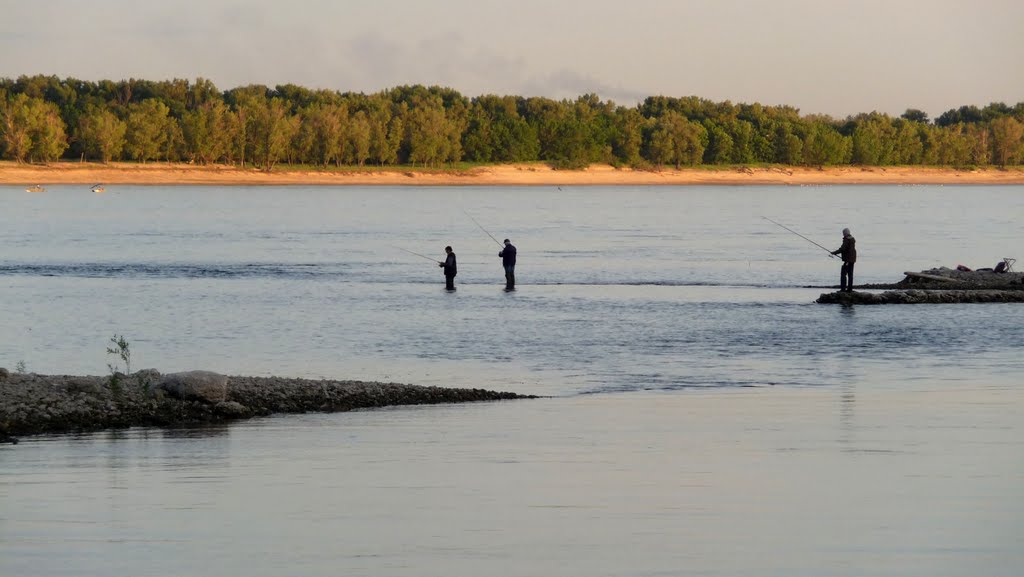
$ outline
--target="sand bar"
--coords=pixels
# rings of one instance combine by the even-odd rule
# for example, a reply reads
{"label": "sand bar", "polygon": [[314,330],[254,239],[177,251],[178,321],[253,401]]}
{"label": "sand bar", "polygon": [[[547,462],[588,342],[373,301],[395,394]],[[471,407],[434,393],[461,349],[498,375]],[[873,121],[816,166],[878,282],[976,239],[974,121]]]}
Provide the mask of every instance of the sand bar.
{"label": "sand bar", "polygon": [[44,165],[21,164],[0,161],[0,184],[19,185],[75,184],[196,185],[371,185],[477,186],[498,185],[556,186],[589,185],[752,185],[929,184],[949,185],[966,184],[1024,184],[1024,167],[964,169],[928,167],[758,167],[639,170],[595,164],[584,170],[555,170],[541,163],[495,165],[459,170],[370,169],[360,170],[303,170],[277,169],[267,172],[258,169],[219,165],[202,166],[179,163],[119,163],[61,162]]}

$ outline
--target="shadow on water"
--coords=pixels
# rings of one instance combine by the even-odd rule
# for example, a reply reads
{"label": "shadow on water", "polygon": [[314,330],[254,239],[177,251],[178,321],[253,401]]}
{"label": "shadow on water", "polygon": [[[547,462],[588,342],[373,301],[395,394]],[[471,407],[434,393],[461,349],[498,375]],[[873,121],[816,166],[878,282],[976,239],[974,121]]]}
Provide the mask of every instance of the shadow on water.
{"label": "shadow on water", "polygon": [[167,439],[194,439],[226,437],[230,435],[231,424],[215,423],[213,424],[200,424],[160,429],[161,435]]}

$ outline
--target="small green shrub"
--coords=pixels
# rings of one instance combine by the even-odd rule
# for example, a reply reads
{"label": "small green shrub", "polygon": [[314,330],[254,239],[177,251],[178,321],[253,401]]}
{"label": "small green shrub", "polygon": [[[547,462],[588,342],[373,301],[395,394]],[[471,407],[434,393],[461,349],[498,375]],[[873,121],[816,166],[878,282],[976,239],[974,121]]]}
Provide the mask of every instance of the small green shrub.
{"label": "small green shrub", "polygon": [[[110,343],[114,346],[106,348],[107,354],[116,355],[124,362],[125,366],[124,374],[131,374],[130,367],[130,361],[131,357],[130,346],[128,342],[123,335],[115,335],[110,339]],[[114,374],[118,366],[113,364],[107,364]]]}
{"label": "small green shrub", "polygon": [[[116,355],[124,362],[125,368],[124,375],[130,374],[130,364],[131,356],[130,345],[123,335],[115,335],[110,339],[110,343],[114,346],[107,347],[106,351],[108,355]],[[108,363],[108,367],[111,373],[108,383],[112,395],[118,398],[122,396],[124,389],[121,383],[122,376],[119,365],[115,363]]]}

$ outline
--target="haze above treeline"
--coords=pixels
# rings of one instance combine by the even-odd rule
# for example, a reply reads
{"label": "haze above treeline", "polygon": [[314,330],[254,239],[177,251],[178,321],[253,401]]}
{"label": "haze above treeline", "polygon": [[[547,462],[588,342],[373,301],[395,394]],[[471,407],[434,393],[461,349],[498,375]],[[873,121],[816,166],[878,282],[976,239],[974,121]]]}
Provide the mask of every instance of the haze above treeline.
{"label": "haze above treeline", "polygon": [[546,162],[558,168],[580,168],[592,163],[647,168],[671,166],[775,164],[816,166],[851,165],[1008,166],[1024,161],[1024,103],[965,104],[931,119],[921,110],[909,109],[898,117],[868,111],[841,119],[823,115],[802,115],[793,106],[716,102],[696,96],[650,96],[633,106],[621,106],[590,93],[571,99],[487,95],[468,97],[449,87],[401,86],[370,94],[311,89],[291,84],[274,86],[250,85],[222,91],[206,79],[90,81],[39,75],[0,79],[0,158],[22,162],[42,163],[65,159],[160,161],[253,166],[269,170],[279,163],[324,167],[417,165],[436,167],[459,163]]}

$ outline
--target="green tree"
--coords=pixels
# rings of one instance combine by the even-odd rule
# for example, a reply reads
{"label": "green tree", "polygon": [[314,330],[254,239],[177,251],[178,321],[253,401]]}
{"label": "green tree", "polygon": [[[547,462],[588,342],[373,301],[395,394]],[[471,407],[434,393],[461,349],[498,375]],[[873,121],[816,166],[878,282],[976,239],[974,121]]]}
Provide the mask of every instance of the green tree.
{"label": "green tree", "polygon": [[983,122],[989,123],[994,120],[1008,116],[1012,116],[1014,111],[1011,107],[1002,102],[992,102],[980,110]]}
{"label": "green tree", "polygon": [[165,149],[166,140],[168,136],[168,125],[171,121],[168,115],[170,111],[166,105],[155,99],[149,99],[141,102],[129,104],[126,125],[124,152],[130,157],[143,162],[159,158]]}
{"label": "green tree", "polygon": [[251,158],[266,171],[270,171],[276,163],[285,157],[292,139],[298,128],[298,118],[290,115],[284,100],[275,97],[268,100],[253,100],[250,108],[251,116],[248,126],[250,142],[252,149]]}
{"label": "green tree", "polygon": [[[184,101],[188,109],[193,110],[201,106],[214,102],[219,101],[223,103],[223,98],[222,94],[216,87],[212,81],[202,78],[197,78],[192,84],[186,83],[186,89]],[[181,117],[182,111],[178,111],[177,117]],[[170,108],[170,104],[166,103]]]}
{"label": "green tree", "polygon": [[218,100],[212,100],[204,103],[192,110],[185,112],[180,124],[185,153],[192,161],[207,164],[215,162],[227,156],[232,144],[233,125],[231,113],[223,102]]}
{"label": "green tree", "polygon": [[465,128],[462,138],[462,146],[465,158],[480,162],[511,162],[537,159],[540,147],[535,130],[530,125],[518,112],[519,100],[515,97],[487,95],[473,100],[469,109]]}
{"label": "green tree", "polygon": [[643,146],[643,132],[646,126],[647,122],[636,108],[618,108],[615,112],[615,118],[614,122],[615,130],[612,140],[612,152],[618,161],[628,166],[640,166],[643,162],[642,152]]}
{"label": "green tree", "polygon": [[774,162],[776,154],[773,142],[777,122],[771,118],[768,109],[757,103],[752,104],[743,104],[738,106],[737,121],[745,122],[751,126],[752,133],[750,137],[749,150],[753,162]]}
{"label": "green tree", "polygon": [[900,117],[904,119],[912,122],[916,122],[926,124],[928,123],[928,117],[927,113],[917,109],[912,109],[908,108]]}
{"label": "green tree", "polygon": [[1004,166],[1018,162],[1022,152],[1022,140],[1024,140],[1024,124],[1009,115],[992,121],[990,125],[993,163]]}
{"label": "green tree", "polygon": [[164,145],[162,157],[166,162],[179,161],[185,158],[185,141],[180,121],[169,119],[166,125],[166,135],[164,139]]}
{"label": "green tree", "polygon": [[894,161],[895,131],[889,117],[881,114],[873,113],[859,118],[853,133],[853,162],[862,165],[891,165]]}
{"label": "green tree", "polygon": [[969,153],[969,164],[976,165],[988,165],[990,162],[992,147],[990,143],[991,137],[989,127],[982,124],[970,124],[964,126],[964,134],[968,142],[970,148]]}
{"label": "green tree", "polygon": [[921,137],[921,127],[925,126],[918,121],[906,120],[906,113],[902,119],[895,121],[895,140],[893,148],[894,162],[901,165],[917,165],[923,163],[924,147]]}
{"label": "green tree", "polygon": [[299,148],[305,151],[305,160],[324,167],[332,163],[340,164],[345,157],[349,139],[347,133],[349,122],[349,114],[346,104],[322,104],[316,103],[303,110],[297,137]]}
{"label": "green tree", "polygon": [[68,147],[68,141],[64,123],[60,116],[59,110],[55,104],[38,100],[30,101],[30,114],[33,120],[30,135],[32,142],[30,150],[30,158],[35,161],[48,162],[58,160]]}
{"label": "green tree", "polygon": [[126,124],[108,110],[93,108],[80,117],[77,138],[82,144],[84,152],[91,157],[100,159],[102,163],[107,163],[120,157],[125,144]]}
{"label": "green tree", "polygon": [[227,142],[226,157],[229,162],[244,167],[248,158],[247,153],[249,137],[249,110],[243,106],[238,106],[227,112],[225,120],[229,137]]}
{"label": "green tree", "polygon": [[775,151],[775,161],[783,164],[796,165],[802,163],[803,147],[803,141],[794,133],[790,124],[785,122],[777,124],[774,141]]}
{"label": "green tree", "polygon": [[754,129],[752,124],[747,121],[735,118],[730,118],[724,126],[732,141],[732,149],[731,162],[738,164],[748,164],[754,162],[755,155],[753,146],[754,138]]}
{"label": "green tree", "polygon": [[532,98],[527,100],[524,106],[525,116],[537,135],[538,143],[538,158],[552,163],[554,167],[572,169],[585,167],[602,153],[597,145],[599,141],[594,138],[593,127],[586,120],[595,116],[594,107],[595,102],[589,97],[575,103],[564,101],[558,102],[544,98]]}
{"label": "green tree", "polygon": [[449,159],[451,153],[449,139],[450,128],[442,107],[438,106],[427,107],[422,106],[410,110],[407,127],[408,133],[408,161],[413,164],[421,163],[425,166],[434,166]]}
{"label": "green tree", "polygon": [[29,103],[30,99],[26,94],[20,93],[9,99],[0,101],[0,137],[2,141],[4,154],[20,163],[25,161],[32,147],[32,140],[30,135],[33,123],[32,114]]}
{"label": "green tree", "polygon": [[670,111],[656,119],[646,143],[647,159],[656,165],[674,164],[676,168],[686,165],[696,165],[700,163],[704,155],[704,150],[708,139],[706,131],[702,126],[686,119],[681,113]]}
{"label": "green tree", "polygon": [[0,149],[8,158],[12,158],[20,163],[27,160],[31,162],[46,162],[58,159],[68,146],[64,123],[61,119],[57,106],[39,98],[29,97],[23,93],[10,98],[0,98]]}
{"label": "green tree", "polygon": [[935,124],[941,127],[948,127],[956,124],[981,122],[985,119],[982,112],[977,106],[971,105],[963,106],[957,109],[952,109],[942,114],[936,119]]}
{"label": "green tree", "polygon": [[463,137],[463,147],[466,159],[476,162],[492,162],[494,158],[495,140],[493,128],[494,122],[482,103],[478,100],[471,104],[469,120],[466,132]]}
{"label": "green tree", "polygon": [[843,164],[849,162],[852,145],[850,139],[841,135],[834,127],[824,123],[812,123],[802,149],[803,162],[808,165],[815,166],[823,166]]}
{"label": "green tree", "polygon": [[718,122],[709,119],[703,123],[708,135],[708,145],[705,151],[703,160],[705,164],[726,164],[732,161],[733,155],[733,139],[723,127]]}
{"label": "green tree", "polygon": [[395,104],[383,95],[374,95],[367,98],[363,104],[369,129],[369,155],[367,159],[381,166],[398,163],[399,157],[398,153],[404,138],[405,129],[404,124],[404,116],[409,107],[405,103]]}
{"label": "green tree", "polygon": [[972,145],[971,141],[964,133],[963,124],[958,124],[942,128],[937,127],[929,133],[925,143],[925,158],[929,160],[929,164],[953,166],[965,166],[970,164]]}
{"label": "green tree", "polygon": [[369,122],[365,111],[359,110],[352,116],[347,136],[349,143],[346,149],[347,151],[346,160],[351,163],[362,167],[370,156],[370,139],[371,135]]}

